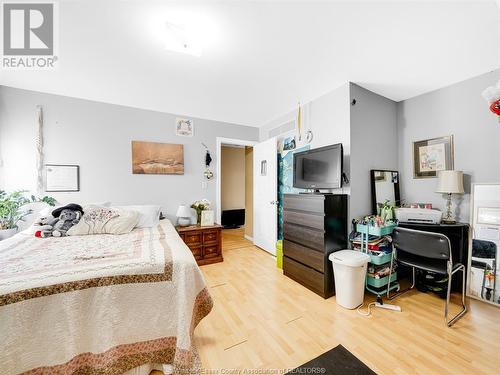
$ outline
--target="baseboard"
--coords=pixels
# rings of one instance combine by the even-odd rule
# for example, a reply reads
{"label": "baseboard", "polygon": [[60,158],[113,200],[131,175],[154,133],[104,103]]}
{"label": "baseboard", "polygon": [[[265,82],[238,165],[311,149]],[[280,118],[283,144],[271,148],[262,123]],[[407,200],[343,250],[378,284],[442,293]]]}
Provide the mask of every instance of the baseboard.
{"label": "baseboard", "polygon": [[253,237],[249,237],[251,236],[245,234],[244,237],[246,239],[252,242],[253,242]]}

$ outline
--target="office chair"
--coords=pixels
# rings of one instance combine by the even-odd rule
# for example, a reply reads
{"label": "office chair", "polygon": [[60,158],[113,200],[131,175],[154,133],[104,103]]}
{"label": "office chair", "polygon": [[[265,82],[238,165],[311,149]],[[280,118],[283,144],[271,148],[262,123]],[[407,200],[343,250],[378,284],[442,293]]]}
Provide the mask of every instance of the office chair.
{"label": "office chair", "polygon": [[[448,283],[445,308],[445,322],[449,328],[461,317],[466,313],[467,309],[465,303],[465,267],[462,263],[453,264],[452,259],[451,245],[448,237],[442,234],[396,227],[392,235],[396,261],[401,264],[408,266],[412,268],[412,283],[411,287],[396,294],[392,299],[415,287],[415,270],[416,268],[448,276]],[[452,277],[458,271],[462,271],[462,310],[449,321],[448,318]]]}

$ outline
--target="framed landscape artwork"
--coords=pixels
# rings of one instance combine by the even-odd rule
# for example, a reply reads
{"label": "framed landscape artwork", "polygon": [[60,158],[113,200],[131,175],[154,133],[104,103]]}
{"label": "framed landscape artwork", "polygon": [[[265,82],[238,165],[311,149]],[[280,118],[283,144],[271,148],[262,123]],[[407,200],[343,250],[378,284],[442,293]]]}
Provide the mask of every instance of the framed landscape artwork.
{"label": "framed landscape artwork", "polygon": [[182,144],[172,144],[152,142],[132,141],[132,168],[133,174],[169,174],[184,175],[184,150]]}
{"label": "framed landscape artwork", "polygon": [[453,170],[454,166],[454,154],[453,135],[425,140],[419,141],[413,143],[413,152],[414,178],[425,178],[436,177],[438,171],[447,170]]}

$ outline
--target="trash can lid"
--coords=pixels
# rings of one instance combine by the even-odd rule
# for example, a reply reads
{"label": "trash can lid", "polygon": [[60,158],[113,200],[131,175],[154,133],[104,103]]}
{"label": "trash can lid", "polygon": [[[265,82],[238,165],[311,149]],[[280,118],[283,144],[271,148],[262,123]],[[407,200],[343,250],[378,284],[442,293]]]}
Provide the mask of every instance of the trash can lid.
{"label": "trash can lid", "polygon": [[353,267],[357,267],[362,266],[367,263],[370,259],[369,255],[365,254],[360,251],[352,250],[342,250],[333,253],[329,255],[329,258],[333,263],[342,264]]}

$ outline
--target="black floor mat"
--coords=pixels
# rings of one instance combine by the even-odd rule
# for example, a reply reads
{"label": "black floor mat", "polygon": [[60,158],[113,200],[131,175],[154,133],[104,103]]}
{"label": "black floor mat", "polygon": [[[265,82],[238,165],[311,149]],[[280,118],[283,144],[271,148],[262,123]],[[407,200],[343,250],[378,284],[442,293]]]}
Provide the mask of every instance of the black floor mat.
{"label": "black floor mat", "polygon": [[310,361],[287,373],[290,374],[327,374],[350,375],[372,375],[376,373],[369,368],[341,345],[338,346]]}

